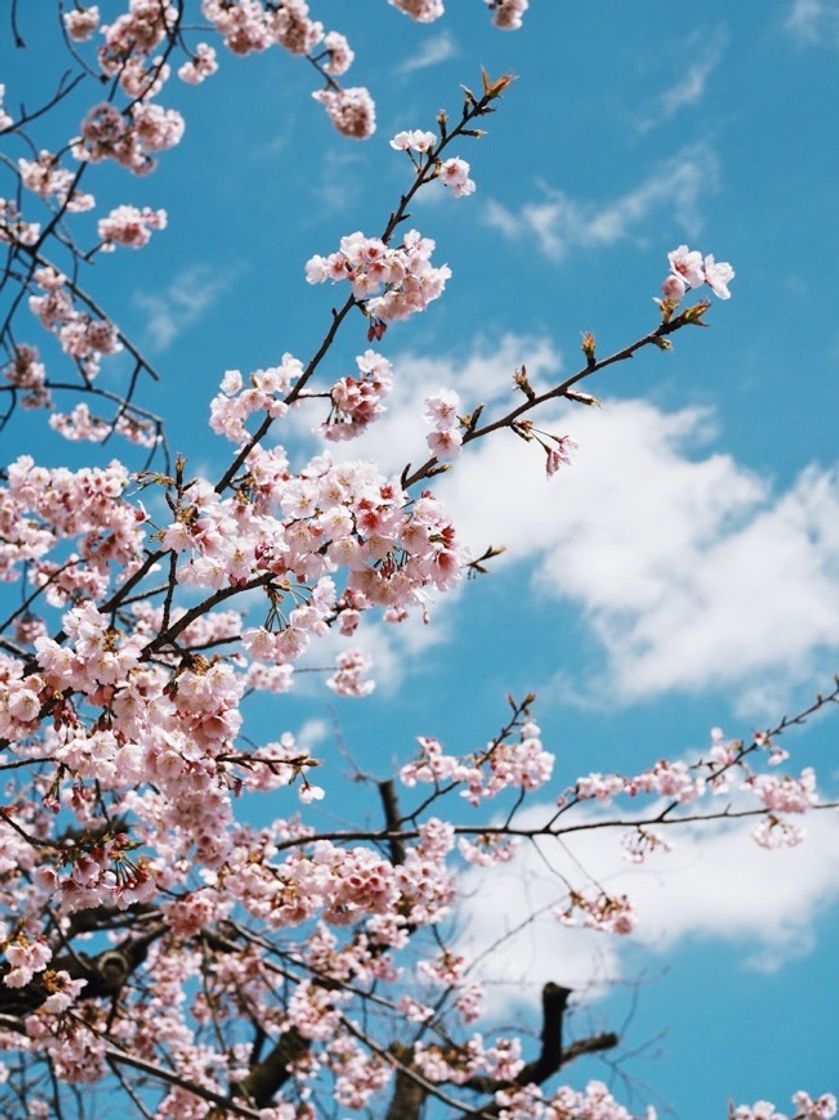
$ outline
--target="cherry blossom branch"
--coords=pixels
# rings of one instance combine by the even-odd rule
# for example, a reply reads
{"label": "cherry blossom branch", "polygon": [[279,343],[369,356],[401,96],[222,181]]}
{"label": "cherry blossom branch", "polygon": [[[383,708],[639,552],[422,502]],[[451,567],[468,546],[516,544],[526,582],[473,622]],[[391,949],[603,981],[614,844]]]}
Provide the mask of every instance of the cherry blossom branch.
{"label": "cherry blossom branch", "polygon": [[[661,349],[668,349],[661,343],[670,335],[688,325],[706,326],[701,317],[710,305],[704,301],[686,309],[674,318],[664,320],[652,331],[603,359],[596,359],[592,354],[587,359],[586,365],[556,386],[540,394],[535,393],[527,384],[526,400],[496,420],[481,426],[468,427],[462,438],[463,446],[502,428],[514,428],[521,417],[551,400],[562,398],[580,401],[580,397],[572,393],[572,387],[584,379],[614,364],[633,358],[636,352],[649,345],[654,345]],[[432,454],[416,471],[410,472],[410,462],[402,471],[401,482],[404,489],[409,489],[419,481],[433,476],[441,468],[448,469],[448,464],[441,464],[438,458]],[[472,413],[472,417],[479,416],[483,406]],[[588,404],[596,403],[593,397],[582,402]]]}
{"label": "cherry blossom branch", "polygon": [[[473,120],[492,111],[490,105],[513,80],[506,76],[491,84],[485,83],[485,91],[481,98],[465,101],[460,121],[449,132],[445,125],[445,114],[440,115],[442,138],[428,153],[425,160],[418,166],[415,178],[408,190],[401,195],[397,206],[391,213],[379,239],[386,245],[390,243],[398,226],[409,218],[408,207],[419,189],[436,177],[441,154],[451,142],[464,134]],[[361,301],[351,294],[338,311],[333,309],[331,325],[319,347],[285,398],[284,402],[288,407],[297,400],[329,350],[344,320],[354,306],[361,306]],[[264,437],[273,425],[274,419],[267,414],[254,433],[239,452],[216,484],[215,491],[220,494],[230,485],[250,453]]]}
{"label": "cherry blossom branch", "polygon": [[[766,807],[744,810],[733,810],[730,805],[724,810],[706,813],[683,814],[677,817],[670,815],[671,804],[653,816],[630,818],[605,818],[552,828],[546,825],[530,828],[522,828],[505,825],[453,825],[454,834],[460,836],[506,837],[527,839],[556,838],[575,833],[604,829],[660,825],[676,825],[723,820],[733,820],[772,815],[773,811]],[[311,836],[280,841],[276,846],[278,851],[306,846],[320,840],[336,842],[365,841],[388,844],[418,839],[422,835],[418,829],[401,829],[397,831],[357,829],[319,832]],[[810,805],[810,811],[839,809],[839,801],[826,801]]]}
{"label": "cherry blossom branch", "polygon": [[246,1118],[246,1120],[260,1120],[260,1112],[240,1103],[231,1097],[220,1094],[166,1068],[126,1052],[114,1046],[107,1046],[103,1052],[108,1060],[132,1067],[156,1079],[183,1089],[194,1095],[215,1105],[229,1114]]}
{"label": "cherry blossom branch", "polygon": [[[75,297],[100,319],[111,324],[119,341],[125,349],[156,383],[161,380],[161,375],[139,349],[104,310],[99,303],[74,280],[68,277],[66,285]],[[39,251],[38,247],[29,246],[18,241],[14,244],[20,251],[30,257],[38,266],[60,271],[52,262]]]}
{"label": "cherry blossom branch", "polygon": [[[428,1096],[432,1096],[462,1113],[463,1103],[440,1089],[438,1085],[430,1081],[398,1057],[392,1050],[381,1046],[355,1023],[341,1015],[342,1026],[352,1035],[358,1039],[372,1052],[392,1066],[397,1074],[401,1073],[408,1081],[412,1082]],[[470,1109],[463,1114],[471,1120],[495,1120],[495,1114],[482,1111],[478,1109]],[[393,1113],[394,1119],[399,1113]],[[389,1111],[388,1120],[392,1117]]]}
{"label": "cherry blossom branch", "polygon": [[[56,92],[49,100],[36,110],[29,113],[22,109],[20,118],[4,128],[0,128],[0,136],[7,135],[20,131],[33,121],[51,110],[73,91],[86,76],[82,73],[75,75],[69,84],[65,84],[70,74],[69,70],[63,73],[59,81]],[[20,42],[19,46],[26,46]]]}

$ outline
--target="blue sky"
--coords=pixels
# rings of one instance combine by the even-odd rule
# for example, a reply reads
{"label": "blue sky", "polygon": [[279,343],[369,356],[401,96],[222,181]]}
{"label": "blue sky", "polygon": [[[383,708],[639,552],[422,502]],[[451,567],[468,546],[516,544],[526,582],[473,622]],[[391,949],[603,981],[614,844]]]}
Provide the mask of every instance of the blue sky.
{"label": "blue sky", "polygon": [[[355,229],[377,234],[409,177],[408,161],[386,142],[399,128],[430,127],[439,107],[459,108],[458,83],[477,83],[478,66],[519,75],[483,139],[460,145],[479,190],[463,201],[433,191],[415,207],[412,224],[434,239],[454,274],[444,298],[410,323],[393,327],[380,347],[395,365],[397,384],[388,418],[350,449],[399,468],[425,446],[421,402],[428,388],[455,387],[467,405],[509,401],[512,370],[525,362],[538,385],[578,366],[580,331],[593,330],[604,353],[651,329],[667,251],[683,241],[734,264],[731,302],[713,304],[708,331],[682,331],[671,354],[648,352],[608,371],[588,387],[605,401],[602,410],[558,409],[550,416],[581,445],[572,466],[547,483],[540,455],[507,434],[474,449],[439,486],[475,553],[491,542],[509,548],[489,576],[472,582],[434,611],[430,626],[368,627],[363,637],[378,662],[379,689],[367,702],[332,701],[310,686],[255,714],[257,734],[303,726],[316,751],[336,763],[323,814],[349,815],[333,723],[361,764],[383,774],[411,753],[413,734],[436,734],[461,751],[483,743],[503,720],[506,692],[536,691],[545,743],[557,753],[560,785],[591,769],[631,769],[705,745],[712,725],[740,737],[807,703],[839,667],[839,480],[836,473],[839,338],[832,281],[839,252],[835,118],[839,65],[839,3],[817,0],[665,7],[652,0],[533,1],[520,33],[495,32],[477,0],[450,0],[447,17],[429,27],[414,24],[379,0],[319,2],[313,14],[347,34],[358,56],[350,75],[377,97],[379,129],[372,141],[355,145],[332,132],[314,101],[312,71],[277,51],[240,61],[220,52],[221,71],[198,90],[172,82],[163,99],[187,115],[187,138],[144,180],[104,166],[95,173],[100,210],[122,201],[168,209],[170,226],[141,253],[101,259],[85,281],[164,374],[143,399],[169,417],[170,439],[200,471],[228,452],[206,429],[207,404],[224,369],[270,365],[287,349],[304,359],[317,347],[336,293],[304,284],[303,263]],[[647,1047],[620,1065],[640,1102],[665,1101],[682,1120],[725,1115],[726,1102],[768,1097],[782,1107],[797,1087],[824,1092],[837,1070],[833,1025],[839,919],[839,828],[825,818],[801,850],[771,855],[737,842],[704,851],[690,840],[636,883],[648,929],[623,948],[540,925],[511,948],[493,1005],[500,1019],[530,1021],[537,980],[606,980],[575,1013],[575,1026],[619,1024],[638,993],[624,1049]],[[834,722],[820,719],[790,737],[793,769],[814,763],[827,790],[837,788]],[[36,446],[48,465],[68,458],[66,443],[44,439],[43,416],[27,416],[17,432],[4,435],[3,460]],[[330,357],[325,376],[339,377],[366,343],[354,322]],[[95,94],[86,89],[38,139],[44,145],[64,139]],[[10,105],[36,80],[4,44],[2,70]],[[52,28],[23,26],[40,57],[59,65]],[[463,922],[480,931],[500,900],[479,895]],[[617,857],[596,846],[584,854],[608,876],[621,870]],[[291,425],[298,455],[312,445],[307,422]],[[594,1062],[570,1075],[611,1073]],[[503,895],[519,906],[514,880]]]}

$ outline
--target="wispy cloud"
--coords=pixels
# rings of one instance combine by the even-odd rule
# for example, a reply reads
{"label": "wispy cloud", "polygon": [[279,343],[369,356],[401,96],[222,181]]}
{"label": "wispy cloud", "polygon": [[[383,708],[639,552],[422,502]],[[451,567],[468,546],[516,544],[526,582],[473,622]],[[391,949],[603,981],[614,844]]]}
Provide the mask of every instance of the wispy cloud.
{"label": "wispy cloud", "polygon": [[231,276],[219,277],[211,267],[204,265],[194,265],[180,271],[162,292],[137,292],[134,298],[136,305],[147,314],[145,329],[156,350],[164,350],[185,330],[197,323],[210,307],[231,284]]}
{"label": "wispy cloud", "polygon": [[410,73],[436,65],[453,57],[457,54],[457,45],[451,34],[446,30],[428,40],[400,65],[399,72],[403,74]]}
{"label": "wispy cloud", "polygon": [[327,151],[320,163],[320,177],[315,186],[315,192],[326,210],[333,213],[343,210],[358,200],[364,189],[364,176],[358,173],[358,166],[363,163],[363,157],[356,152],[339,149]]}
{"label": "wispy cloud", "polygon": [[839,47],[839,4],[834,0],[793,0],[785,25],[787,30],[802,41],[813,43],[829,42]]}
{"label": "wispy cloud", "polygon": [[533,238],[544,255],[560,261],[574,248],[592,249],[612,244],[625,239],[640,231],[648,218],[665,210],[672,213],[687,235],[695,236],[701,226],[699,198],[710,190],[716,189],[718,181],[718,160],[713,149],[703,143],[685,149],[658,167],[655,172],[633,189],[611,201],[601,202],[573,199],[560,190],[543,185],[543,200],[524,204],[516,213],[493,199],[485,205],[483,220],[510,239]]}
{"label": "wispy cloud", "polygon": [[728,42],[728,34],[725,26],[719,26],[712,33],[693,34],[684,46],[691,60],[681,71],[677,80],[656,98],[652,109],[637,125],[639,131],[646,132],[669,120],[682,109],[697,103],[704,95],[709,78],[720,62]]}

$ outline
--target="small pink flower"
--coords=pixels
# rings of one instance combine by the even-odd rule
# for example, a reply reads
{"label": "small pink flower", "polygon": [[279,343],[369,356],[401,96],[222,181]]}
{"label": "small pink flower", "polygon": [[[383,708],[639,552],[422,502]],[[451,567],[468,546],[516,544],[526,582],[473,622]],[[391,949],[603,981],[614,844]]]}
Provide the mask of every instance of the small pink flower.
{"label": "small pink flower", "polygon": [[703,269],[702,254],[698,251],[692,251],[684,244],[679,246],[668,254],[668,259],[673,273],[682,279],[688,287],[693,288],[701,286],[705,281],[705,274]]}
{"label": "small pink flower", "polygon": [[443,461],[452,460],[459,455],[462,444],[462,436],[456,428],[444,431],[434,431],[427,436],[427,444],[438,460]]}
{"label": "small pink flower", "polygon": [[687,290],[687,285],[680,275],[671,274],[667,277],[662,285],[662,290],[665,297],[674,302],[678,302],[685,294]]}
{"label": "small pink flower", "polygon": [[735,273],[729,262],[716,262],[713,255],[706,255],[704,263],[705,279],[717,297],[723,299],[730,299],[728,284],[734,277]]}

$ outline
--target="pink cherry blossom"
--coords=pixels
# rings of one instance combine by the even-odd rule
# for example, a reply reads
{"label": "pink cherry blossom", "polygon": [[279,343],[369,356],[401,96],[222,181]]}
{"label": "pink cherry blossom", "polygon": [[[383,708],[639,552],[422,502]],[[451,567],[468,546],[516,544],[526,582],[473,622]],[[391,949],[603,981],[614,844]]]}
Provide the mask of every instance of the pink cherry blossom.
{"label": "pink cherry blossom", "polygon": [[375,132],[376,125],[375,104],[367,89],[363,87],[349,87],[337,91],[330,89],[318,91],[312,94],[313,98],[323,105],[327,112],[333,125],[341,134],[350,138],[362,140],[367,139]]}
{"label": "pink cherry blossom", "polygon": [[728,284],[735,276],[735,272],[728,262],[716,262],[713,255],[706,255],[704,262],[704,269],[706,281],[716,296],[722,299],[730,299]]}
{"label": "pink cherry blossom", "polygon": [[92,36],[98,25],[100,17],[98,6],[92,5],[88,7],[74,8],[64,13],[64,22],[69,36],[74,40],[80,42],[86,41]]}
{"label": "pink cherry blossom", "polygon": [[667,255],[673,275],[678,277],[690,288],[699,287],[706,281],[701,253],[695,250],[691,251],[684,243]]}

